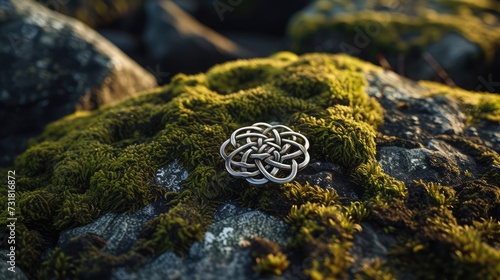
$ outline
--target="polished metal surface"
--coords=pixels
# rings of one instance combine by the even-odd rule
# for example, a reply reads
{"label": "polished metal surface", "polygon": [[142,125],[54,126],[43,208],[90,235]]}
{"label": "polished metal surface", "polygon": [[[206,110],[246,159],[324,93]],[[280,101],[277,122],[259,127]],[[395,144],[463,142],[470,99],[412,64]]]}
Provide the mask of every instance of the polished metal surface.
{"label": "polished metal surface", "polygon": [[269,181],[280,184],[288,182],[294,179],[298,171],[306,167],[310,160],[310,157],[307,151],[309,147],[309,140],[303,135],[293,131],[288,127],[283,125],[273,125],[266,123],[260,122],[246,127],[240,128],[233,132],[230,138],[223,143],[220,149],[220,153],[225,161],[225,166],[228,172],[235,177],[244,178],[250,183],[255,185],[267,183]]}

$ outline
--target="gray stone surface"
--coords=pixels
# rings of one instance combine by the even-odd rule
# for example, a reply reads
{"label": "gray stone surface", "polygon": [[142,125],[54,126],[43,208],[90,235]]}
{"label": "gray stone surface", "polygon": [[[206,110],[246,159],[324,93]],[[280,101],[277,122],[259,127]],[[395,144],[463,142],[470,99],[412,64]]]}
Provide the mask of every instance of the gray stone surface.
{"label": "gray stone surface", "polygon": [[425,148],[409,149],[391,146],[379,148],[377,157],[381,166],[385,172],[408,185],[411,185],[414,180],[422,180],[426,182],[440,182],[446,185],[462,182],[467,179],[465,173],[467,169],[473,178],[477,176],[477,168],[475,160],[471,157],[462,153],[456,149],[442,141],[436,140],[430,140]]}
{"label": "gray stone surface", "polygon": [[382,260],[386,260],[390,249],[396,242],[396,238],[393,236],[382,232],[378,229],[367,223],[361,223],[362,231],[354,235],[353,246],[351,250],[352,257],[355,259],[354,263],[350,270],[351,275],[352,275],[361,271],[363,266],[373,263],[377,257]]}
{"label": "gray stone surface", "polygon": [[366,90],[368,94],[376,98],[384,108],[386,112],[384,116],[384,123],[378,130],[387,135],[396,136],[400,138],[417,141],[421,141],[442,134],[450,134],[457,135],[463,133],[465,126],[465,116],[456,100],[450,97],[437,95],[435,96],[426,97],[427,90],[417,84],[399,76],[391,72],[388,71],[367,77],[370,84]]}
{"label": "gray stone surface", "polygon": [[113,274],[113,279],[188,279],[258,279],[263,278],[251,270],[252,258],[249,253],[249,249],[240,247],[241,241],[252,237],[261,237],[280,244],[284,244],[288,236],[288,227],[284,222],[274,217],[265,214],[259,211],[238,207],[232,204],[225,204],[214,214],[214,222],[208,229],[202,243],[195,242],[190,248],[189,255],[184,258],[179,257],[171,252],[164,253],[137,270],[132,272],[122,268],[116,269]]}
{"label": "gray stone surface", "polygon": [[14,271],[16,272],[9,271],[8,268],[11,267],[8,262],[10,258],[6,255],[10,253],[6,250],[0,250],[0,278],[2,279],[17,280],[26,280],[28,279],[24,273],[18,265],[15,266]]}
{"label": "gray stone surface", "polygon": [[57,245],[60,246],[68,241],[72,238],[86,234],[93,234],[97,235],[107,242],[106,246],[102,250],[103,252],[115,255],[118,255],[127,251],[135,243],[140,232],[143,228],[145,222],[151,219],[160,213],[161,213],[161,207],[156,207],[152,204],[151,204],[132,214],[109,213],[102,216],[92,223],[87,225],[71,229],[61,234]]}
{"label": "gray stone surface", "polygon": [[0,60],[3,66],[0,71],[0,166],[9,164],[14,156],[23,150],[28,137],[36,135],[49,122],[74,112],[77,108],[85,110],[94,109],[102,105],[114,103],[141,90],[152,88],[157,85],[154,77],[125,55],[116,47],[96,32],[79,21],[49,10],[42,5],[30,0],[0,0]]}

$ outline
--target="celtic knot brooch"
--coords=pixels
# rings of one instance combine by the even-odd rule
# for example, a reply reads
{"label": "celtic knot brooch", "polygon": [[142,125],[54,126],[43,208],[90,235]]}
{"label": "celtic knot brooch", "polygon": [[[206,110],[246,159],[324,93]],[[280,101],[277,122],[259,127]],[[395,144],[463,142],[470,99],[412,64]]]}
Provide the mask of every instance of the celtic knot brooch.
{"label": "celtic knot brooch", "polygon": [[[267,183],[269,181],[280,184],[288,182],[294,179],[298,171],[306,167],[310,160],[310,157],[307,151],[309,147],[309,140],[303,135],[293,131],[289,127],[282,125],[272,125],[261,122],[246,127],[240,128],[232,133],[230,139],[226,140],[220,148],[220,153],[225,161],[225,166],[228,172],[235,177],[244,178],[250,183],[255,185]],[[228,155],[225,151],[229,151]]]}

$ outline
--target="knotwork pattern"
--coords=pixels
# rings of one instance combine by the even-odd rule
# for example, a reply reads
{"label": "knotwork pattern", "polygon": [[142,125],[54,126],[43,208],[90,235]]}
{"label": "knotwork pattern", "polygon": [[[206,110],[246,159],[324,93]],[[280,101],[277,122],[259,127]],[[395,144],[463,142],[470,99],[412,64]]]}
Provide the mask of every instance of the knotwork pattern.
{"label": "knotwork pattern", "polygon": [[[223,143],[220,149],[220,153],[225,161],[225,166],[228,172],[235,177],[244,178],[250,183],[255,185],[267,183],[269,181],[280,184],[288,182],[294,179],[298,171],[306,167],[309,162],[310,157],[307,151],[309,147],[309,140],[303,135],[293,131],[289,127],[282,125],[272,125],[261,122],[246,127],[240,128],[233,132],[230,138]],[[225,154],[228,149],[229,153]]]}

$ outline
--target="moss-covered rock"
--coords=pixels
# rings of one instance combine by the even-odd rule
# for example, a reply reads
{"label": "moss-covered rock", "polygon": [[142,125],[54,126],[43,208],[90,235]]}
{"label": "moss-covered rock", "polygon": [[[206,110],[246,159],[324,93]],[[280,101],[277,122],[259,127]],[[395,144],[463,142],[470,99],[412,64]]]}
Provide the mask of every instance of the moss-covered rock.
{"label": "moss-covered rock", "polygon": [[500,26],[498,18],[500,14],[500,7],[495,0],[468,1],[458,0],[393,1],[373,0],[350,1],[340,0],[316,0],[301,12],[295,15],[289,24],[288,31],[294,43],[294,50],[299,52],[322,51],[347,53],[377,63],[385,59],[393,69],[413,79],[433,80],[441,74],[433,61],[434,60],[443,68],[457,85],[471,89],[478,89],[499,92],[491,82],[498,80],[499,73],[495,66],[500,60]]}
{"label": "moss-covered rock", "polygon": [[[278,53],[268,58],[236,61],[214,66],[203,75],[178,75],[166,86],[94,112],[79,112],[48,125],[44,133],[31,141],[28,149],[16,159],[14,166],[17,176],[19,266],[30,275],[44,278],[109,277],[112,269],[139,270],[155,257],[170,252],[185,259],[191,257],[213,223],[221,220],[216,211],[229,202],[261,211],[290,224],[290,239],[281,249],[255,254],[254,263],[241,269],[252,269],[262,274],[305,275],[314,279],[378,275],[398,277],[408,272],[418,276],[422,269],[406,260],[415,257],[428,274],[462,278],[477,273],[491,280],[500,275],[498,247],[498,200],[487,198],[492,194],[498,195],[499,183],[491,173],[498,164],[498,153],[466,137],[440,135],[439,130],[427,130],[425,139],[410,140],[424,146],[427,140],[438,137],[476,160],[477,170],[456,186],[447,186],[434,182],[421,182],[408,186],[383,171],[377,160],[377,138],[390,139],[398,136],[387,127],[383,136],[376,136],[388,114],[405,115],[388,102],[389,94],[379,98],[384,88],[376,83],[389,79],[394,87],[407,83],[396,96],[418,100],[428,98],[436,87],[418,85],[401,79],[375,66],[344,55]],[[281,185],[252,186],[228,175],[218,151],[220,146],[235,129],[258,121],[279,122],[310,138],[312,160],[332,163],[356,188],[356,196],[339,196],[334,183],[324,188],[306,183],[293,182]],[[107,251],[105,236],[81,235],[56,243],[60,235],[73,228],[90,224],[111,212],[135,212],[155,202],[166,206],[145,223],[136,240],[118,252]],[[380,254],[360,254],[360,238],[367,240],[367,234],[360,235],[364,223],[369,230],[369,237],[384,233],[396,240]],[[175,182],[184,186],[164,187],[159,179],[166,166],[179,166],[189,175]],[[48,258],[41,266],[42,252],[57,245]],[[4,227],[8,209],[2,208],[0,225]],[[492,122],[486,115],[476,115],[477,122]],[[460,109],[468,106],[465,101],[456,101]],[[407,142],[386,140],[393,145]],[[447,167],[445,155],[440,163]],[[474,209],[474,200],[482,206]],[[418,196],[411,188],[419,188]],[[474,243],[474,247],[467,247],[469,241]]]}

